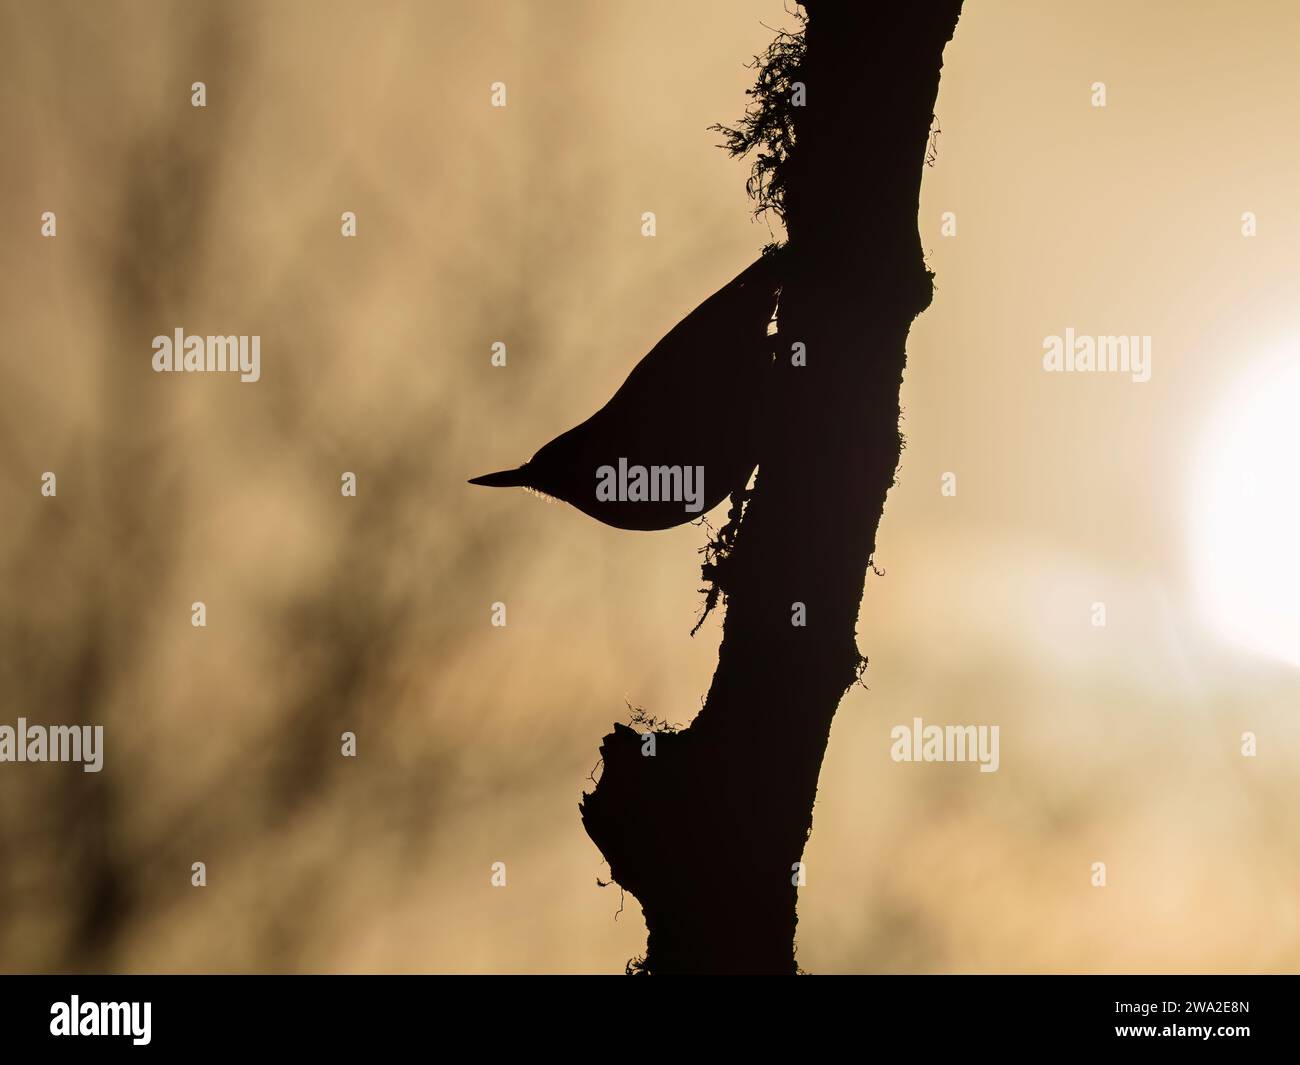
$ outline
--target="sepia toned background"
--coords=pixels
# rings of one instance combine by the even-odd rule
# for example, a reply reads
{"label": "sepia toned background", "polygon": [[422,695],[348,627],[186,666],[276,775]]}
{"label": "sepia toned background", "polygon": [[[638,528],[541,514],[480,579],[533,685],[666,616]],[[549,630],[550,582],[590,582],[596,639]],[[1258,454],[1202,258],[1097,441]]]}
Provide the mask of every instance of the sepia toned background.
{"label": "sepia toned background", "polygon": [[[773,238],[744,196],[747,163],[726,158],[709,126],[743,112],[751,58],[789,18],[779,0],[483,2],[0,2],[0,723],[104,724],[106,768],[0,764],[0,971],[612,972],[645,947],[636,900],[621,899],[576,813],[603,735],[634,706],[684,725],[699,707],[717,653],[718,616],[692,640],[704,529],[622,533],[532,496],[467,487],[465,477],[515,464],[605,401],[641,353]],[[1300,964],[1300,674],[1201,606],[1206,571],[1255,557],[1247,541],[1207,561],[1196,535],[1219,503],[1202,488],[1226,401],[1297,345],[1299,8],[1281,0],[1052,4],[968,0],[942,74],[937,163],[925,173],[920,222],[937,296],[913,330],[904,392],[906,452],[886,510],[859,630],[871,669],[840,707],[826,760],[800,899],[798,961],[811,972],[1294,971]],[[1001,726],[1001,770],[891,762],[889,729],[913,719]],[[262,379],[152,373],[150,339],[180,327],[191,333],[261,334]],[[1152,380],[1044,374],[1042,338],[1065,331],[1152,336]],[[358,758],[339,757],[341,731],[357,732]],[[40,237],[41,212],[57,212],[58,238]],[[357,472],[358,498],[340,497],[341,472]],[[494,81],[507,83],[508,107],[488,106]],[[208,887],[190,887],[192,862],[207,863]],[[1258,735],[1258,757],[1240,756],[1242,732]],[[43,472],[58,474],[58,497],[41,498]],[[641,212],[657,213],[658,235],[640,236]],[[351,210],[359,236],[341,238],[339,214]],[[1242,238],[1241,212],[1258,215],[1258,236]],[[192,602],[207,604],[207,628],[190,626]],[[508,344],[507,368],[488,362],[496,340]],[[189,106],[196,80],[207,83],[207,108]],[[508,887],[490,887],[495,861],[507,863]],[[957,236],[940,237],[942,212],[957,214]],[[1108,886],[1090,886],[1092,863],[1106,862]],[[1093,82],[1107,83],[1107,107],[1090,106]]]}

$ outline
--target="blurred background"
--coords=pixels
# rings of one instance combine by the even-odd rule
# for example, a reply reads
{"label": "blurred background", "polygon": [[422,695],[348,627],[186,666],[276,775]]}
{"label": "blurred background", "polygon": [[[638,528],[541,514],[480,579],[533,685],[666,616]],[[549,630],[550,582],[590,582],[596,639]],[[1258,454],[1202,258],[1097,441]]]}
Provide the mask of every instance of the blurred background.
{"label": "blurred background", "polygon": [[[464,478],[514,464],[601,405],[651,344],[773,239],[743,192],[748,162],[727,159],[709,125],[739,118],[754,74],[744,66],[790,18],[779,0],[387,2],[5,2],[0,3],[0,723],[104,724],[106,768],[0,764],[0,969],[7,971],[613,972],[644,949],[644,924],[583,832],[576,807],[605,733],[634,707],[685,725],[708,688],[721,629],[716,614],[693,640],[705,529],[626,534],[524,493],[476,490]],[[810,972],[1288,971],[1300,966],[1300,651],[1243,606],[1228,620],[1208,579],[1294,581],[1294,559],[1259,552],[1248,530],[1208,543],[1198,534],[1229,505],[1236,469],[1207,480],[1206,457],[1273,378],[1258,367],[1296,361],[1298,8],[1281,0],[1065,4],[968,0],[942,74],[937,163],[926,172],[919,225],[938,287],[909,344],[903,463],[886,511],[859,630],[870,671],[841,705],[824,768],[800,904],[798,960]],[[151,372],[151,338],[175,330],[262,336],[262,380]],[[1042,338],[1065,331],[1152,336],[1152,379],[1043,373]],[[919,716],[928,723],[1000,725],[1001,768],[891,762],[889,729]],[[1265,500],[1297,498],[1293,456],[1257,488]],[[340,757],[342,731],[357,733],[357,758]],[[356,212],[358,236],[340,237],[341,212]],[[340,496],[342,472],[357,473],[358,497]],[[190,106],[192,82],[207,83],[207,108]],[[40,236],[42,212],[57,213],[57,238]],[[206,862],[208,887],[190,886],[192,862]],[[58,497],[40,495],[43,472],[57,473]],[[207,628],[190,625],[193,601],[207,604]],[[1258,757],[1241,757],[1244,731],[1258,735]]]}

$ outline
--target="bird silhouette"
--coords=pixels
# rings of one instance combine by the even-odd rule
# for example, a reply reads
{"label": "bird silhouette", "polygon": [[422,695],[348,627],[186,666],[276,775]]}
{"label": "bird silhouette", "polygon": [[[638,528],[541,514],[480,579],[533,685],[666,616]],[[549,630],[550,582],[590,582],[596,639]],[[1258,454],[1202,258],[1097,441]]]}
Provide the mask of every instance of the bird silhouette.
{"label": "bird silhouette", "polygon": [[609,401],[588,419],[549,442],[520,467],[473,478],[468,483],[492,487],[523,487],[559,499],[612,527],[643,531],[665,529],[694,520],[745,485],[757,461],[757,431],[765,387],[773,360],[774,338],[768,334],[781,286],[782,249],[773,247],[684,318],[643,357]]}

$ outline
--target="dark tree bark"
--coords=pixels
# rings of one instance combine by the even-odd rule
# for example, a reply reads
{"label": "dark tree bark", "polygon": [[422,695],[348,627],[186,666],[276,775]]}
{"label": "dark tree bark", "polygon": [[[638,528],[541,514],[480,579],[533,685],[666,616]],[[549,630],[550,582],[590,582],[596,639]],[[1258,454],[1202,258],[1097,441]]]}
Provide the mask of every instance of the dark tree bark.
{"label": "dark tree bark", "polygon": [[[582,802],[583,825],[609,862],[613,878],[641,901],[648,927],[647,955],[639,968],[652,973],[795,973],[796,890],[793,870],[810,832],[818,777],[835,709],[865,664],[856,644],[856,621],[878,526],[900,454],[899,395],[909,324],[928,306],[933,292],[917,229],[919,191],[945,46],[955,28],[962,0],[915,0],[886,4],[809,0],[803,71],[807,104],[797,112],[785,190],[790,263],[778,314],[783,345],[776,358],[777,400],[763,429],[758,478],[719,583],[728,601],[719,661],[705,706],[688,730],[657,735],[655,757],[643,757],[641,736],[621,724],[602,743],[603,770],[598,786]],[[792,366],[789,344],[806,344],[807,366]],[[806,609],[806,626],[791,624],[796,602]]]}

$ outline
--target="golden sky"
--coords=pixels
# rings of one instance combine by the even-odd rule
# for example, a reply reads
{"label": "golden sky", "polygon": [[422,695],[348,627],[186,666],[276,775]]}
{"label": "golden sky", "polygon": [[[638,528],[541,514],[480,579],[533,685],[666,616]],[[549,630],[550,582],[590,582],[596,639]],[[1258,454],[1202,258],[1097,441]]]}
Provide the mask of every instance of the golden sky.
{"label": "golden sky", "polygon": [[[721,627],[715,616],[693,640],[703,529],[623,533],[531,495],[467,487],[465,477],[515,464],[600,406],[657,339],[773,239],[745,200],[746,163],[726,158],[709,126],[742,114],[751,58],[790,17],[768,0],[189,3],[0,1],[0,258],[0,514],[0,719],[104,724],[106,768],[0,766],[0,968],[214,971],[616,971],[645,945],[636,900],[621,901],[576,812],[602,736],[634,706],[689,723],[710,680]],[[825,763],[799,910],[798,962],[810,972],[1289,971],[1300,963],[1295,885],[1300,877],[1300,680],[1268,616],[1267,587],[1295,587],[1294,562],[1272,534],[1296,519],[1295,428],[1267,422],[1268,452],[1236,451],[1281,523],[1207,542],[1200,534],[1233,507],[1234,470],[1213,467],[1217,446],[1297,362],[1299,6],[1278,0],[1067,4],[968,0],[942,71],[937,162],[925,172],[919,225],[937,293],[912,330],[904,391],[906,451],[887,506],[859,629],[871,669],[841,705]],[[175,330],[261,335],[260,381],[152,373],[150,339]],[[912,720],[1000,726],[1000,768],[891,762],[889,731]],[[1151,337],[1152,378],[1044,372],[1043,340],[1066,332]],[[1214,571],[1253,593],[1232,623],[1204,605]],[[358,758],[339,757],[340,731],[357,732]],[[340,497],[341,472],[357,472],[357,498]],[[58,472],[58,497],[40,496],[43,472]],[[341,212],[357,213],[357,237],[340,236]],[[42,212],[57,213],[57,237],[41,237]],[[193,601],[206,602],[207,628],[190,625]]]}

